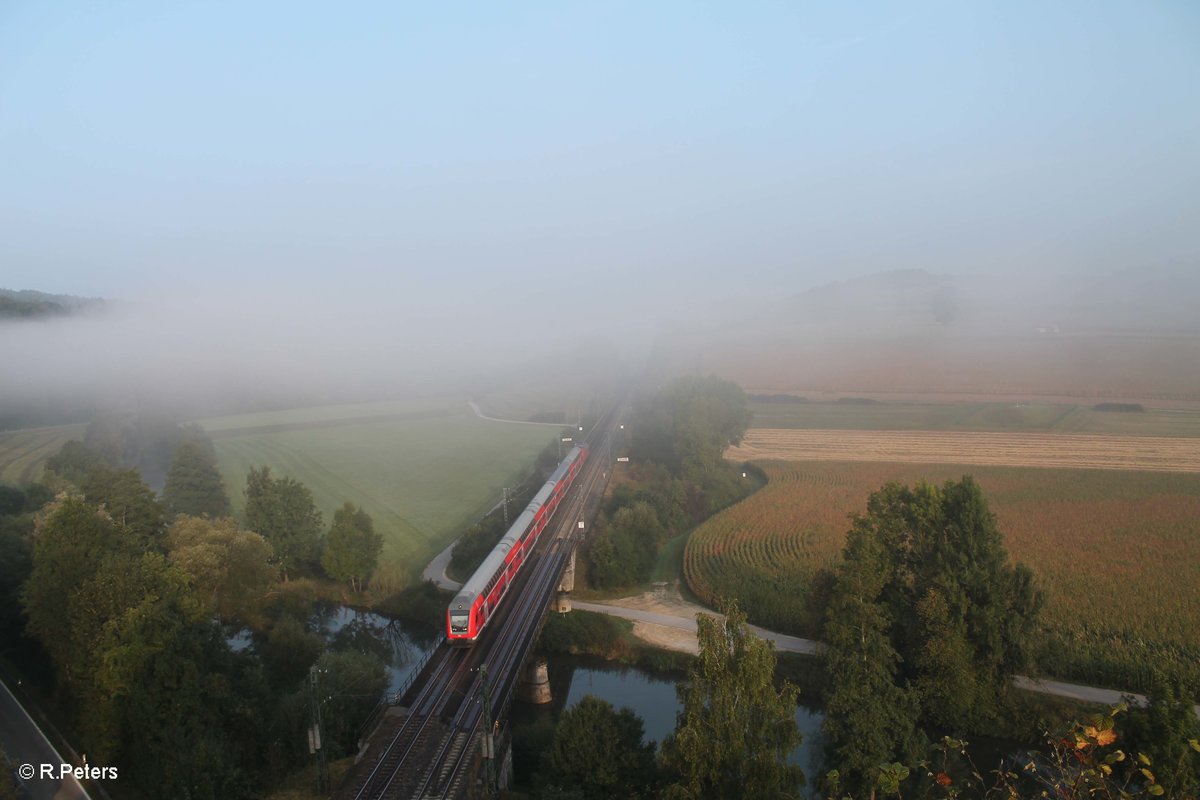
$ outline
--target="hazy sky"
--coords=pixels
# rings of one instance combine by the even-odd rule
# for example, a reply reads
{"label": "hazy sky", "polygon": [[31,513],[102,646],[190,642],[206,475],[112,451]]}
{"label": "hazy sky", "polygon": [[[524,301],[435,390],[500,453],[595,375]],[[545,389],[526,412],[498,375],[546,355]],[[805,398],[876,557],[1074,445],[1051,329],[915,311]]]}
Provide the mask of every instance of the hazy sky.
{"label": "hazy sky", "polygon": [[544,308],[594,298],[615,308],[632,295],[684,299],[699,288],[744,292],[750,287],[798,288],[839,277],[907,266],[962,273],[1044,269],[1107,270],[1147,263],[1189,263],[1200,254],[1200,5],[1190,2],[699,3],[693,2],[526,3],[42,2],[0,3],[0,286],[130,298],[231,293],[258,298],[264,288],[289,286],[317,299],[359,293],[450,309],[527,299]]}

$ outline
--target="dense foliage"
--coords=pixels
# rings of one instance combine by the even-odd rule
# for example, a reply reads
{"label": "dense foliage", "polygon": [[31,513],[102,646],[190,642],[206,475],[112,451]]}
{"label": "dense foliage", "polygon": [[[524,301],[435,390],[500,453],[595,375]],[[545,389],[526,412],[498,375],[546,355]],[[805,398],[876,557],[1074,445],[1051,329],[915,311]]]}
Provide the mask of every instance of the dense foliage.
{"label": "dense foliage", "polygon": [[215,456],[210,446],[200,440],[189,440],[181,443],[175,450],[163,490],[163,504],[169,517],[178,514],[216,518],[230,515],[230,503],[216,465]]}
{"label": "dense foliage", "polygon": [[722,467],[722,454],[729,445],[739,443],[751,419],[746,396],[737,384],[710,375],[705,377],[687,377],[676,379],[656,393],[642,399],[636,408],[633,420],[633,455],[636,459],[664,464],[676,474],[693,479]]}
{"label": "dense foliage", "polygon": [[826,729],[830,759],[841,773],[843,784],[860,793],[879,779],[879,765],[895,760],[908,764],[919,725],[955,730],[978,729],[998,717],[1013,674],[1030,663],[1027,648],[1042,601],[1027,567],[1009,564],[995,521],[978,486],[969,476],[938,487],[923,483],[913,488],[891,483],[869,497],[866,514],[855,517],[832,592],[825,633],[831,690],[827,699]]}
{"label": "dense foliage", "polygon": [[582,698],[577,705],[563,713],[544,759],[543,777],[546,784],[542,794],[552,791],[569,792],[583,800],[633,800],[653,797],[658,776],[654,742],[643,743],[644,726],[642,720],[630,709],[615,710],[611,704],[589,695]]}
{"label": "dense foliage", "polygon": [[662,543],[744,496],[748,487],[738,471],[721,459],[725,448],[741,439],[750,418],[745,395],[737,385],[712,377],[679,379],[638,403],[629,426],[635,463],[617,482],[598,519],[586,555],[590,582],[600,588],[634,585],[649,580]]}
{"label": "dense foliage", "polygon": [[600,588],[630,585],[648,581],[665,529],[650,503],[642,501],[621,508],[610,521],[600,529],[590,544],[590,579],[593,585]]}
{"label": "dense foliage", "polygon": [[291,571],[311,569],[317,565],[321,546],[322,517],[316,507],[310,490],[301,483],[290,477],[272,478],[269,467],[265,466],[248,472],[245,490],[245,515],[247,528],[263,536],[272,547],[286,582]]}
{"label": "dense foliage", "polygon": [[262,607],[269,586],[274,582],[276,571],[271,562],[272,552],[269,544],[258,534],[240,529],[234,520],[228,517],[216,520],[179,515],[168,530],[167,544],[169,561],[189,576],[197,596],[203,600],[209,611],[225,622],[252,620]]}
{"label": "dense foliage", "polygon": [[794,719],[799,689],[787,682],[777,690],[774,680],[776,658],[772,644],[751,633],[735,603],[727,608],[724,621],[698,614],[699,657],[688,678],[676,688],[683,706],[674,735],[663,744],[663,762],[673,779],[664,792],[664,797],[691,800],[749,797],[767,799],[796,797],[805,778],[799,766],[788,764],[788,757],[801,743],[801,735]]}
{"label": "dense foliage", "polygon": [[335,512],[333,523],[325,541],[320,563],[327,575],[336,580],[349,583],[353,591],[360,591],[376,565],[383,546],[382,536],[375,532],[372,519],[365,511],[348,502]]}

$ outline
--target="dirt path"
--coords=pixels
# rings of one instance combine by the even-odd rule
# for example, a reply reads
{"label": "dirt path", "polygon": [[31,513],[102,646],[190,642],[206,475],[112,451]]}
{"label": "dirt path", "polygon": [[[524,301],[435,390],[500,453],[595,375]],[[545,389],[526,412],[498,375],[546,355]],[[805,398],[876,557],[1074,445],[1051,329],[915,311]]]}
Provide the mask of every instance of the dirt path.
{"label": "dirt path", "polygon": [[477,417],[484,420],[503,423],[529,425],[557,427],[562,428],[566,426],[566,423],[539,422],[507,419],[492,417],[484,414],[479,407],[474,401],[467,401],[469,405]]}
{"label": "dirt path", "polygon": [[[629,619],[634,622],[634,634],[653,646],[694,654],[698,652],[695,617],[698,612],[720,617],[708,608],[684,600],[676,588],[670,587],[665,591],[609,600],[603,603],[573,602],[573,608]],[[1015,675],[1013,682],[1016,688],[1083,701],[1111,705],[1121,702],[1124,696],[1131,696],[1136,703],[1144,704],[1146,699],[1144,695]],[[819,642],[776,633],[754,626],[748,626],[761,637],[773,641],[778,651],[813,655],[823,646]],[[1200,718],[1200,704],[1193,708]]]}
{"label": "dirt path", "polygon": [[1106,435],[915,431],[878,431],[787,429],[749,429],[741,445],[726,450],[726,458],[737,461],[770,459],[781,460],[829,460],[1057,467],[1188,472],[1200,472],[1200,439]]}

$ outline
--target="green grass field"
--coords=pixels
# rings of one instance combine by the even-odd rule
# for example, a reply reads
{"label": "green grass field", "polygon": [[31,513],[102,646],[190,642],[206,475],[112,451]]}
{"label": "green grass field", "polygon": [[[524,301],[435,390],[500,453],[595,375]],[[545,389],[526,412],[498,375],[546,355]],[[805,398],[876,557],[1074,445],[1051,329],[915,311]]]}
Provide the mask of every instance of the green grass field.
{"label": "green grass field", "polygon": [[70,439],[82,439],[86,428],[84,424],[24,429],[0,433],[0,483],[15,485],[27,484],[40,478],[46,460],[57,452]]}
{"label": "green grass field", "polygon": [[539,451],[553,439],[555,431],[546,427],[492,422],[478,419],[462,400],[456,399],[314,408],[202,420],[200,424],[213,435],[218,457],[218,464],[236,513],[242,512],[245,476],[252,466],[268,465],[274,474],[293,477],[310,488],[328,526],[334,510],[348,500],[364,507],[385,539],[383,560],[399,563],[409,574],[417,574],[429,560],[499,499],[504,486],[513,486],[526,475]]}
{"label": "green grass field", "polygon": [[752,403],[753,427],[864,430],[905,430],[1082,433],[1185,437],[1200,437],[1200,410],[1149,409],[1139,413],[1104,412],[1093,410],[1090,405],[964,402],[946,403],[905,403],[881,402],[858,404],[823,401],[803,403]]}

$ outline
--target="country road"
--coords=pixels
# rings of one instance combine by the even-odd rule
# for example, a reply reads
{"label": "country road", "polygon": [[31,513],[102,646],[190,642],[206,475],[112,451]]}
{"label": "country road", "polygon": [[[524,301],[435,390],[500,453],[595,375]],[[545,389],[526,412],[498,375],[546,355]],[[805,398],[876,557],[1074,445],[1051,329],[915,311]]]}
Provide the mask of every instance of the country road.
{"label": "country road", "polygon": [[[697,628],[696,618],[611,604],[573,601],[572,608],[628,619],[645,625],[658,626],[685,632],[688,636],[669,639],[654,636],[651,641],[657,645],[692,653],[697,651],[695,636]],[[1035,679],[1023,676],[1014,676],[1014,685],[1020,689],[1087,702],[1114,705],[1122,701],[1123,696],[1131,696],[1138,704],[1146,704],[1145,695],[1042,679]],[[751,629],[762,638],[772,641],[779,651],[810,655],[818,653],[823,644],[812,640],[776,633],[751,625]],[[1200,718],[1200,705],[1195,705],[1193,710]],[[699,613],[715,613],[696,606]]]}

